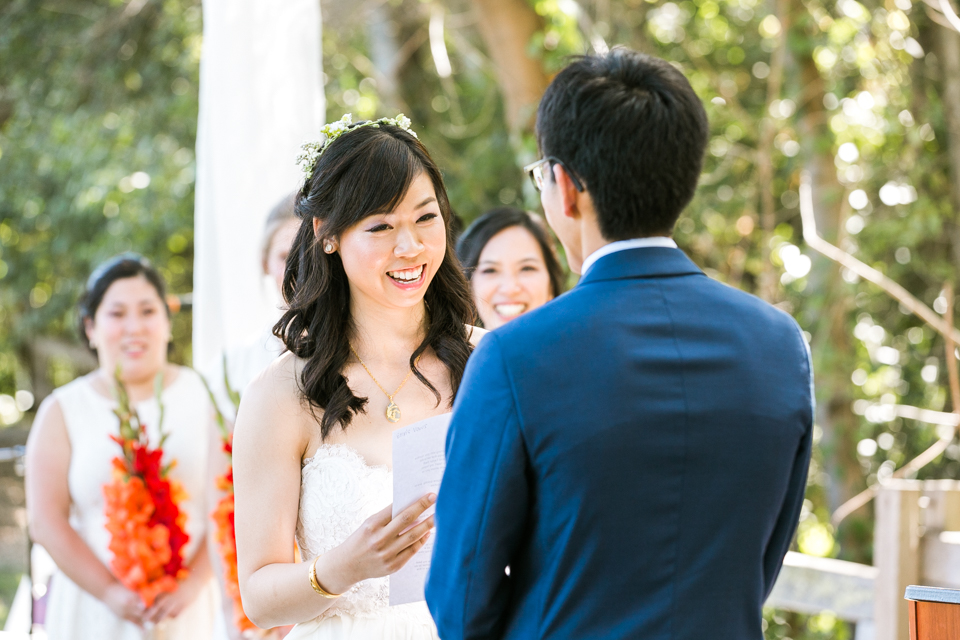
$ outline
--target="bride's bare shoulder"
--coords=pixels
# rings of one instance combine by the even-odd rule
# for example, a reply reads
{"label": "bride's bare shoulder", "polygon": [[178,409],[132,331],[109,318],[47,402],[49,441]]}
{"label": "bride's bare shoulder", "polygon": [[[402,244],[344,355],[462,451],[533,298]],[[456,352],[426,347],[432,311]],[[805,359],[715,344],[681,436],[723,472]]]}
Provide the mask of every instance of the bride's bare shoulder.
{"label": "bride's bare shoulder", "polygon": [[470,343],[475,347],[479,344],[480,340],[490,331],[484,330],[486,329],[467,324],[466,329]]}
{"label": "bride's bare shoulder", "polygon": [[294,414],[299,414],[302,407],[299,383],[299,375],[302,368],[302,361],[291,353],[287,352],[280,356],[260,373],[247,387],[242,395],[240,411],[241,417],[244,412],[290,417]]}
{"label": "bride's bare shoulder", "polygon": [[315,430],[315,420],[303,398],[298,381],[303,362],[294,355],[288,353],[279,357],[265,369],[247,387],[241,395],[235,431],[235,455],[240,455],[242,460],[261,459],[269,451],[288,461],[299,461],[310,447]]}
{"label": "bride's bare shoulder", "polygon": [[281,393],[298,390],[297,381],[302,365],[302,361],[290,352],[285,352],[264,369],[247,387],[246,394],[268,392]]}

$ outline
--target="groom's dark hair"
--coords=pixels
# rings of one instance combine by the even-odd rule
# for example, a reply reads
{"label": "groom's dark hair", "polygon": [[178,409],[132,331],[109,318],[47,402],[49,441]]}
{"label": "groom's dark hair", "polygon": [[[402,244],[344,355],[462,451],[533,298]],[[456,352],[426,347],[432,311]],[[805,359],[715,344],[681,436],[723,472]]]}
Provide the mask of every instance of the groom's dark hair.
{"label": "groom's dark hair", "polygon": [[606,54],[579,57],[556,76],[547,89],[539,106],[536,129],[538,144],[543,156],[557,158],[585,187],[591,196],[603,237],[610,241],[670,233],[679,215],[692,198],[698,182],[709,131],[708,122],[703,105],[683,74],[664,60],[619,47]]}

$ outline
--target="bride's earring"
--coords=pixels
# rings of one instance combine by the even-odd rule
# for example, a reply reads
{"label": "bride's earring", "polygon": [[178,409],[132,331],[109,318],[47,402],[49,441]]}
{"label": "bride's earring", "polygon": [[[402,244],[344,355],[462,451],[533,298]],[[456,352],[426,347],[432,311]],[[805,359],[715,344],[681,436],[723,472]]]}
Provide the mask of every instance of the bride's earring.
{"label": "bride's earring", "polygon": [[332,243],[328,241],[328,242],[325,243],[324,247],[324,251],[329,254],[333,252],[334,248]]}

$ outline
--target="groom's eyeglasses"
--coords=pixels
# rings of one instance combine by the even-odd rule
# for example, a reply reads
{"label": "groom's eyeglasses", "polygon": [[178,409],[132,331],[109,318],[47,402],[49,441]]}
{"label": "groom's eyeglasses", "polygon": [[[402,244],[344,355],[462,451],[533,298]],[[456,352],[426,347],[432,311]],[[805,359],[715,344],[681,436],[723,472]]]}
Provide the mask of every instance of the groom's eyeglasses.
{"label": "groom's eyeglasses", "polygon": [[524,172],[529,175],[537,191],[542,192],[544,180],[543,170],[545,165],[554,164],[561,166],[570,178],[578,192],[583,192],[584,189],[580,181],[561,161],[554,157],[546,157],[528,165],[523,168]]}

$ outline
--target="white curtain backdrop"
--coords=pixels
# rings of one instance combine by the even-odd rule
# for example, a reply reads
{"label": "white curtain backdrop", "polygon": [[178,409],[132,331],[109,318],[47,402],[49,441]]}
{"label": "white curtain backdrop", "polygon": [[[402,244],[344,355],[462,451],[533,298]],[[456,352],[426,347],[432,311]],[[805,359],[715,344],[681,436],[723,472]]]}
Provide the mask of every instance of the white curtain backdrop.
{"label": "white curtain backdrop", "polygon": [[226,349],[251,338],[277,317],[275,294],[262,276],[260,246],[265,219],[273,205],[300,185],[301,173],[295,162],[301,143],[318,137],[325,113],[321,61],[321,20],[319,0],[203,0],[203,48],[200,71],[200,82],[195,215],[195,251],[193,309],[193,363],[196,368],[209,371]]}

